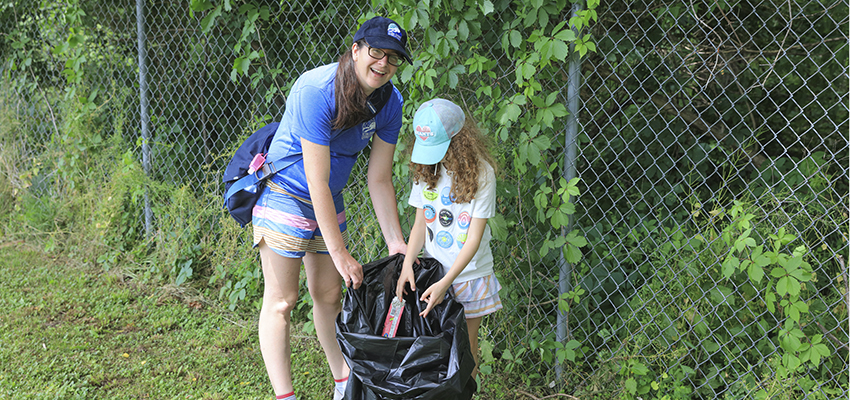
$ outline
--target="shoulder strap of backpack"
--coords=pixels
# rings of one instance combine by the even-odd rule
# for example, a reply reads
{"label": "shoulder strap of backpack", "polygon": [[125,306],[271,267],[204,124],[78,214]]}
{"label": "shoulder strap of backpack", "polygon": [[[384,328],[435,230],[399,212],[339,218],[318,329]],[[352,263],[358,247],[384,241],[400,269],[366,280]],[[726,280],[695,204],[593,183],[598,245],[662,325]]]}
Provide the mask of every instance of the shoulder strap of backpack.
{"label": "shoulder strap of backpack", "polygon": [[225,203],[236,193],[269,178],[279,171],[284,169],[298,161],[302,158],[302,154],[294,154],[271,162],[265,163],[261,169],[251,174],[245,176],[233,183],[227,191],[224,197]]}

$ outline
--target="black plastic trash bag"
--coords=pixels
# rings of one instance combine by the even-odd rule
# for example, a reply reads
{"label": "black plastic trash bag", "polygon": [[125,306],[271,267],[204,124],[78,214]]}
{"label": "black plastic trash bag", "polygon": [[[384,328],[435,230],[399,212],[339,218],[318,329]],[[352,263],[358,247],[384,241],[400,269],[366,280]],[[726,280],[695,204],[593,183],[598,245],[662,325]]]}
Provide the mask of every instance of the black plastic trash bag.
{"label": "black plastic trash bag", "polygon": [[363,266],[364,282],[357,290],[348,289],[343,304],[343,309],[336,321],[337,340],[351,371],[344,399],[351,400],[412,399],[419,400],[469,400],[478,388],[471,375],[476,364],[470,349],[463,305],[455,301],[451,287],[442,303],[434,307],[425,318],[418,316],[428,304],[418,300],[424,290],[444,276],[438,260],[422,259],[419,265],[414,264],[417,292],[404,295],[405,304],[395,338],[386,338],[381,335],[386,315],[392,301],[404,258],[400,253]]}

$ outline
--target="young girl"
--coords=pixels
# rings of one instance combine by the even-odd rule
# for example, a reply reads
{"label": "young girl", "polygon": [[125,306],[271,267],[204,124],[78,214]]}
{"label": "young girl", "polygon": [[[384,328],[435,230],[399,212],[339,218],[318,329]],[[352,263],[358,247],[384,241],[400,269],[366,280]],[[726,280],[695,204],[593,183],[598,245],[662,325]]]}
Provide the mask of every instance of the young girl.
{"label": "young girl", "polygon": [[478,365],[478,332],[482,317],[503,308],[498,293],[500,286],[493,271],[493,258],[489,245],[491,235],[486,220],[495,215],[495,161],[485,144],[484,138],[474,122],[466,118],[462,109],[450,101],[437,98],[422,104],[416,112],[413,122],[416,137],[411,156],[411,170],[413,185],[409,203],[416,208],[415,222],[411,231],[402,271],[397,284],[397,296],[406,293],[405,283],[409,284],[412,290],[416,290],[412,266],[424,244],[424,257],[434,258],[442,264],[446,276],[422,292],[420,300],[429,303],[421,315],[426,316],[434,306],[441,303],[449,286],[453,286],[456,298],[464,306],[471,349]]}

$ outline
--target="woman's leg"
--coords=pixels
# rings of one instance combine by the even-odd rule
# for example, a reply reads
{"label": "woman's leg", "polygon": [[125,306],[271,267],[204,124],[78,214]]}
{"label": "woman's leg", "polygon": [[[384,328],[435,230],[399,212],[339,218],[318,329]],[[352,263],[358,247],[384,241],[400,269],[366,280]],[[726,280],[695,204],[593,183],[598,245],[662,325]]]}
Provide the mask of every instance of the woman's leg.
{"label": "woman's leg", "polygon": [[478,333],[480,326],[481,321],[483,317],[476,318],[466,319],[468,329],[468,333],[471,350],[474,357],[475,363],[476,365],[473,371],[472,376],[473,380],[477,376],[478,370],[479,358],[478,337]]}
{"label": "woman's leg", "polygon": [[326,254],[307,253],[304,259],[308,288],[313,301],[313,319],[317,335],[325,354],[334,379],[341,379],[349,376],[349,368],[345,362],[335,336],[335,320],[341,310],[341,277],[337,271],[330,256]]}
{"label": "woman's leg", "polygon": [[291,354],[290,339],[291,313],[298,301],[299,278],[301,259],[295,258],[286,258],[275,253],[262,239],[259,244],[264,280],[263,304],[260,312],[259,323],[259,339],[262,356],[275,393],[279,395],[293,392],[293,388],[291,376]]}

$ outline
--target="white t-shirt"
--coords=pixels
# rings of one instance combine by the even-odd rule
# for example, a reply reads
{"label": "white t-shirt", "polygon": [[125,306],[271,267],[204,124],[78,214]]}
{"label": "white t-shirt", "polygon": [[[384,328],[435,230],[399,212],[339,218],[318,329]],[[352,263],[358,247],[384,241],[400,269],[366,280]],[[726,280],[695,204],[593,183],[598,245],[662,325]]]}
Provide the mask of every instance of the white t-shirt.
{"label": "white t-shirt", "polygon": [[[428,189],[424,180],[413,184],[409,202],[411,206],[424,209],[426,224],[426,231],[424,256],[437,259],[443,266],[445,273],[451,268],[466,240],[467,234],[472,218],[490,218],[495,216],[495,195],[496,183],[494,170],[487,162],[479,161],[479,187],[474,199],[467,203],[456,203],[451,194],[451,175],[440,165],[440,178],[434,191]],[[490,227],[486,226],[477,252],[453,283],[457,283],[487,276],[493,272],[493,258],[489,243],[491,236]]]}

